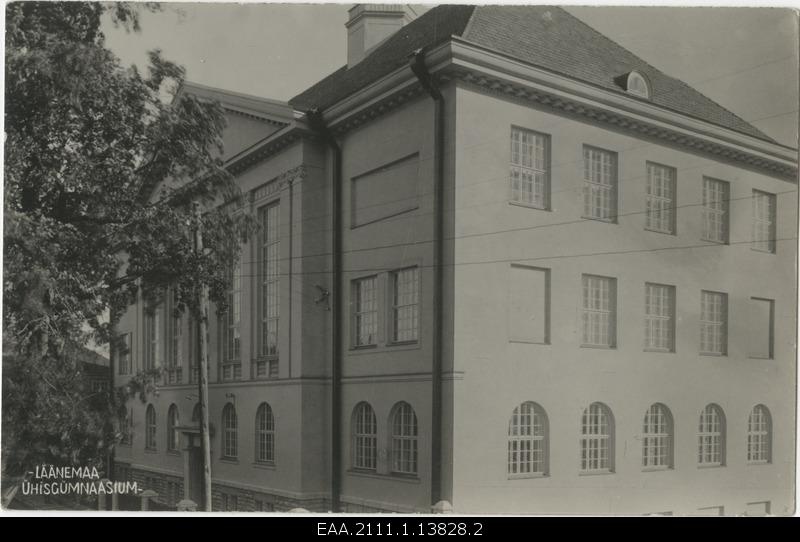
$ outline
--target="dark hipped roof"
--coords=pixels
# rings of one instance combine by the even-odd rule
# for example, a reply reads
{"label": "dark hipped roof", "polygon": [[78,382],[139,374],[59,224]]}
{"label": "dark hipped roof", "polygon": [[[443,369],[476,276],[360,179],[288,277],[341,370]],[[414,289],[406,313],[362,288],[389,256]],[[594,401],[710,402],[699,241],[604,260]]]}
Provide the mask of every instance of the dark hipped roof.
{"label": "dark hipped roof", "polygon": [[292,106],[301,110],[317,107],[325,109],[407,63],[409,54],[422,47],[433,47],[454,36],[508,55],[530,64],[613,91],[625,92],[618,82],[621,76],[635,70],[641,72],[650,80],[652,96],[649,101],[663,107],[768,141],[775,142],[769,136],[680,80],[670,77],[560,8],[553,6],[489,6],[443,5],[429,10],[376,47],[365,59],[348,70],[346,65],[289,101]]}

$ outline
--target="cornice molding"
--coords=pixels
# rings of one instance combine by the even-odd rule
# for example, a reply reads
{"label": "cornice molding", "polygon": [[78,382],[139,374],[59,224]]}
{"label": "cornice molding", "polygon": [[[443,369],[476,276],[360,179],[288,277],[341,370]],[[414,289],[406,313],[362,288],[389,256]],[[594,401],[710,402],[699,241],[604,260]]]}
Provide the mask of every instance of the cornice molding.
{"label": "cornice molding", "polygon": [[251,190],[248,197],[250,202],[255,202],[274,194],[280,192],[296,181],[301,181],[307,177],[307,168],[305,164],[300,165],[285,171],[266,182]]}

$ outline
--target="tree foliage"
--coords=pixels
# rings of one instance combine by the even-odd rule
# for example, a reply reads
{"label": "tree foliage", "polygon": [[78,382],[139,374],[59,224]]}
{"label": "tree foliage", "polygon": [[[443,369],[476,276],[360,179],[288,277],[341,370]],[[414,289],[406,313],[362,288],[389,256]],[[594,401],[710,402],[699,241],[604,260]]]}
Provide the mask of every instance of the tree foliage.
{"label": "tree foliage", "polygon": [[[225,212],[242,197],[220,160],[225,117],[220,105],[180,93],[184,70],[152,50],[146,72],[124,67],[106,46],[100,23],[106,17],[134,32],[139,28],[138,5],[124,3],[20,2],[6,5],[6,39],[3,330],[4,345],[3,462],[7,471],[23,471],[43,462],[99,463],[115,439],[110,419],[119,406],[112,392],[105,403],[89,410],[67,346],[85,344],[90,337],[99,343],[113,342],[114,319],[135,299],[156,301],[170,285],[178,295],[178,310],[199,315],[195,296],[202,283],[210,286],[210,299],[223,307],[229,266],[238,256],[238,243],[230,241],[247,235],[253,226],[247,215]],[[194,202],[202,203],[206,250],[199,254],[193,249]]]}

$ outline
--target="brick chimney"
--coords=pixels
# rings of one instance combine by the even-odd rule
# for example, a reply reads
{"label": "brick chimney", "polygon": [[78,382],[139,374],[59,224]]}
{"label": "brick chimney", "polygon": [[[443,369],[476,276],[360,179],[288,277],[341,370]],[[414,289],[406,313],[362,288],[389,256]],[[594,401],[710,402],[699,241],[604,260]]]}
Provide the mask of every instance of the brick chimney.
{"label": "brick chimney", "polygon": [[348,69],[364,59],[371,49],[398,30],[405,24],[417,17],[412,7],[401,4],[357,4],[349,10],[349,19],[346,25],[348,32]]}

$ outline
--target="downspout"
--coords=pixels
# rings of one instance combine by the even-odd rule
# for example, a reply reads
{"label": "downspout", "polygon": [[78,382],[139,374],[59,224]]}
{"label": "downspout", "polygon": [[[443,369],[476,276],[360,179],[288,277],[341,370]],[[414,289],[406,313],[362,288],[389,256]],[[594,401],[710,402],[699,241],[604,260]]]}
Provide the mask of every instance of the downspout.
{"label": "downspout", "polygon": [[409,57],[409,66],[423,88],[434,101],[434,145],[435,167],[434,192],[434,252],[433,256],[434,280],[434,297],[433,302],[434,310],[432,372],[431,441],[431,506],[442,500],[442,437],[443,433],[442,416],[442,361],[444,352],[443,329],[443,291],[444,279],[443,272],[444,250],[443,241],[444,227],[444,98],[437,83],[431,75],[425,63],[424,50],[418,49]]}
{"label": "downspout", "polygon": [[330,482],[331,508],[333,512],[338,512],[340,507],[341,479],[341,450],[342,446],[341,433],[341,357],[342,331],[341,305],[342,263],[341,246],[342,242],[341,167],[341,148],[325,122],[320,111],[316,108],[307,112],[307,117],[311,126],[323,139],[332,151],[332,184],[331,188],[332,238],[332,277],[330,289],[331,307],[330,306],[332,332],[331,345],[331,474]]}

